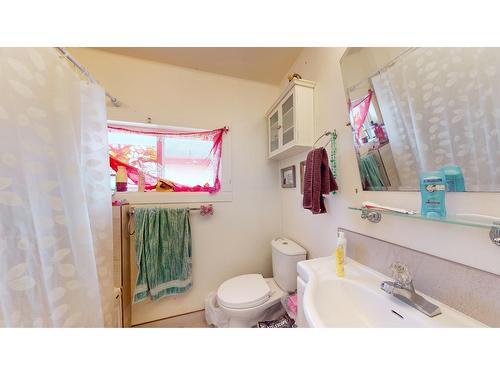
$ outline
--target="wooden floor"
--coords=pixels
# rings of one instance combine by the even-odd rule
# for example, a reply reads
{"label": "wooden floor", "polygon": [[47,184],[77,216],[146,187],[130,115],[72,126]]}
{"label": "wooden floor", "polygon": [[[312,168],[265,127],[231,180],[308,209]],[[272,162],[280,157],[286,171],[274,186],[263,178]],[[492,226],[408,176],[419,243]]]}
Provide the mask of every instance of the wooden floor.
{"label": "wooden floor", "polygon": [[209,328],[205,319],[205,311],[203,310],[198,311],[173,317],[165,319],[155,321],[135,326],[133,328]]}

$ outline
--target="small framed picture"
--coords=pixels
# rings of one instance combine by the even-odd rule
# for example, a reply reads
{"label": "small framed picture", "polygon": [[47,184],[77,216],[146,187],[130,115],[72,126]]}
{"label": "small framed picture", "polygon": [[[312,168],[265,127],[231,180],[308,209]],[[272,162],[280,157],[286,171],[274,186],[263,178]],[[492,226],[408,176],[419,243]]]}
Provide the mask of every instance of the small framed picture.
{"label": "small framed picture", "polygon": [[304,192],[304,181],[305,167],[306,161],[301,161],[300,164],[300,192],[303,196]]}
{"label": "small framed picture", "polygon": [[284,188],[295,188],[296,186],[296,180],[295,165],[287,167],[281,169],[281,187]]}

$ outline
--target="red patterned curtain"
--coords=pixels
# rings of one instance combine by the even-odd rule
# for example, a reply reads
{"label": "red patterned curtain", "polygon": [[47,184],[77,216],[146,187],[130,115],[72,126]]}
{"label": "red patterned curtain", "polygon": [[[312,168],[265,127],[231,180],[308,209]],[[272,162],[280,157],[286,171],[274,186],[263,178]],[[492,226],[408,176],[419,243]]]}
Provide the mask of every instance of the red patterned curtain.
{"label": "red patterned curtain", "polygon": [[146,190],[154,189],[159,178],[168,180],[172,183],[174,192],[205,192],[214,193],[220,190],[219,174],[223,135],[228,131],[227,127],[208,131],[188,131],[173,129],[156,129],[136,127],[122,127],[114,125],[108,125],[110,142],[109,151],[110,167],[117,172],[119,166],[125,167],[129,179],[137,185],[141,171],[145,175]]}

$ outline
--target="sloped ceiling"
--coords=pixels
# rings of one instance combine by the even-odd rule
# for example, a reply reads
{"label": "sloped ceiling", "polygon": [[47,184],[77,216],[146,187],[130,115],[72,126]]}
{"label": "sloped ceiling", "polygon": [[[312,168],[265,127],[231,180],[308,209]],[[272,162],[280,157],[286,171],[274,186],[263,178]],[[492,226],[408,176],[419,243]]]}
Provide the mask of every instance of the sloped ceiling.
{"label": "sloped ceiling", "polygon": [[272,84],[278,84],[301,52],[303,48],[293,47],[197,47],[193,48],[169,47],[107,47],[98,49],[117,54],[164,63],[225,75]]}

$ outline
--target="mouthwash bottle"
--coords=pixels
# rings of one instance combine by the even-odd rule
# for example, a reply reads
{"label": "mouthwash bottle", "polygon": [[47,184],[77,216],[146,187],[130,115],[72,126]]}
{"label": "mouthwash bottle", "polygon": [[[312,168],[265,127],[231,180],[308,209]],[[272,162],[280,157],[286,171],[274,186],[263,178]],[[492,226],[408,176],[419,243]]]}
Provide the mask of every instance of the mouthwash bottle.
{"label": "mouthwash bottle", "polygon": [[446,184],[446,192],[465,192],[465,185],[464,178],[462,170],[459,166],[455,165],[449,165],[447,166],[443,166],[440,170],[445,174]]}

